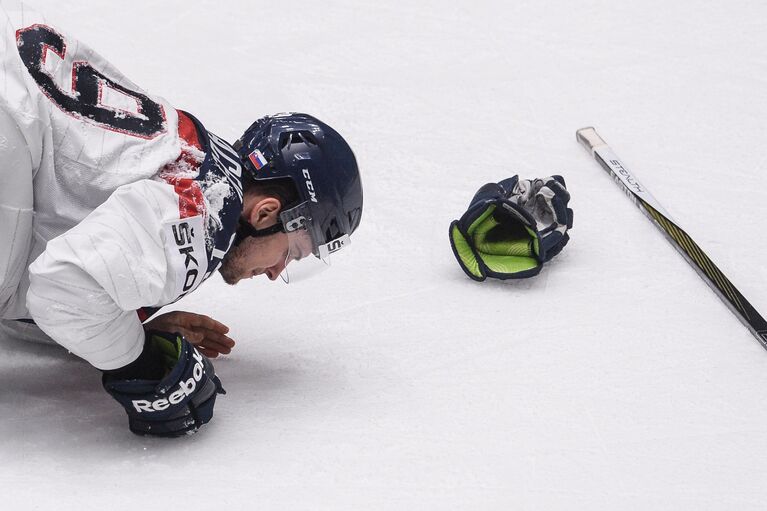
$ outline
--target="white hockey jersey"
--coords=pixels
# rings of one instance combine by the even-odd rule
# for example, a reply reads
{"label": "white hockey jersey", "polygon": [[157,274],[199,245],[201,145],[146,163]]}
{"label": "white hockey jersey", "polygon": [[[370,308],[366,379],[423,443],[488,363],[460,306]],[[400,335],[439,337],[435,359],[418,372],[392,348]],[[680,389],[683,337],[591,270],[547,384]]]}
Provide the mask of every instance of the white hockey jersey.
{"label": "white hockey jersey", "polygon": [[236,152],[226,143],[206,131],[196,118],[173,108],[166,100],[142,91],[89,47],[48,24],[38,13],[3,2],[0,14],[0,108],[13,119],[23,135],[32,160],[34,205],[31,245],[25,271],[14,294],[0,306],[1,319],[31,318],[51,338],[100,369],[117,369],[135,360],[143,348],[144,334],[138,311],[164,306],[193,290],[216,269],[231,245],[242,205],[241,169]]}

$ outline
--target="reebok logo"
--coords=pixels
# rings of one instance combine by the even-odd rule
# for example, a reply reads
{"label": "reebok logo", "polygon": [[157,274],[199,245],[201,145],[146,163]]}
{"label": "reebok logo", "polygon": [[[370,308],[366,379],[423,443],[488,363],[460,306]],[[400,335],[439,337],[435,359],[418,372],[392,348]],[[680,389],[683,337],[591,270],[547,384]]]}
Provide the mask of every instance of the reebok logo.
{"label": "reebok logo", "polygon": [[178,385],[178,389],[173,392],[166,398],[161,398],[153,401],[143,400],[132,400],[132,404],[138,413],[163,411],[167,409],[172,405],[178,404],[186,397],[194,393],[204,374],[203,359],[202,355],[194,348],[192,357],[196,360],[192,372],[192,377],[186,380],[181,380]]}

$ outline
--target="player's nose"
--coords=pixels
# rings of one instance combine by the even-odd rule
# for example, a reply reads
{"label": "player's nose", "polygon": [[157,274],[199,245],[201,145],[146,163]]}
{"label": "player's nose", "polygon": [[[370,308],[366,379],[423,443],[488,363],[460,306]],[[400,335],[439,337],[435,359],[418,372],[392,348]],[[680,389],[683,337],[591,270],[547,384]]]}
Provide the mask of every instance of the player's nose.
{"label": "player's nose", "polygon": [[273,281],[277,279],[287,265],[285,261],[283,261],[270,267],[266,271],[267,275],[269,279]]}

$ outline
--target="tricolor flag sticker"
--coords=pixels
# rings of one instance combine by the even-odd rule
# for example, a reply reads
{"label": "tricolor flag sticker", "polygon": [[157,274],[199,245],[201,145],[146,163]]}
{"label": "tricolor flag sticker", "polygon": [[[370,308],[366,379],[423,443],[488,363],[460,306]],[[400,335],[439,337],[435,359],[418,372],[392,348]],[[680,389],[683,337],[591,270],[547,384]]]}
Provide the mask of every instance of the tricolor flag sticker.
{"label": "tricolor flag sticker", "polygon": [[254,166],[256,170],[260,170],[262,168],[268,163],[266,159],[263,155],[260,150],[256,150],[249,154],[249,158],[251,162]]}

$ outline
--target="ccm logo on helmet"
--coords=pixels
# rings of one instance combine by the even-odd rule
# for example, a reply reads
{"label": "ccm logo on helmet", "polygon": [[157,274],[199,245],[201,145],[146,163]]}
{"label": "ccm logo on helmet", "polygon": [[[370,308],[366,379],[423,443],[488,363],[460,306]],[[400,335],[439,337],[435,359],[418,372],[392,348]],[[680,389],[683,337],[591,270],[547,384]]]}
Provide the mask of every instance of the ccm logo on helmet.
{"label": "ccm logo on helmet", "polygon": [[314,188],[309,171],[306,167],[302,172],[306,182],[306,186],[309,193],[309,197],[311,201],[316,203],[318,202]]}
{"label": "ccm logo on helmet", "polygon": [[173,392],[166,398],[161,398],[154,401],[142,400],[132,400],[132,403],[137,412],[150,412],[163,411],[167,409],[172,405],[178,404],[187,396],[193,394],[203,376],[204,367],[203,366],[203,357],[195,348],[193,351],[193,357],[196,361],[192,372],[192,377],[185,381],[181,380],[178,385],[178,389]]}

